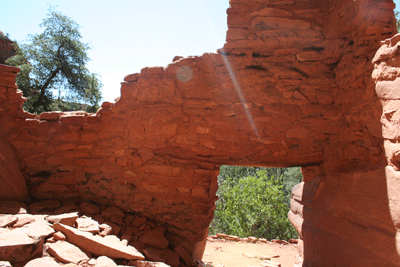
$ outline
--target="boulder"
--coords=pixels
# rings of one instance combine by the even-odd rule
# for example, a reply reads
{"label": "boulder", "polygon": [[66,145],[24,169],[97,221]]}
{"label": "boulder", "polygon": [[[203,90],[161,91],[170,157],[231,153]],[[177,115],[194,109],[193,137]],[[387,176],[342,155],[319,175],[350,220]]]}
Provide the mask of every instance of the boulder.
{"label": "boulder", "polygon": [[0,214],[0,227],[4,227],[3,228],[11,225],[18,221],[18,218],[16,216],[12,215],[6,215]]}
{"label": "boulder", "polygon": [[61,232],[57,232],[53,234],[54,241],[55,240],[57,241],[61,240],[59,241],[64,241],[66,240],[66,236]]}
{"label": "boulder", "polygon": [[96,262],[95,267],[117,267],[117,264],[111,259],[105,256],[102,256],[98,257]]}
{"label": "boulder", "polygon": [[99,224],[100,232],[101,230],[100,235],[100,236],[104,236],[102,237],[112,234],[112,227],[109,225],[105,223],[104,223],[100,225]]}
{"label": "boulder", "polygon": [[60,261],[64,263],[74,263],[76,264],[84,262],[89,260],[90,259],[81,249],[76,246],[65,241],[57,241],[56,243],[50,244],[47,245],[47,252],[52,256]]}
{"label": "boulder", "polygon": [[31,223],[35,222],[35,217],[33,215],[29,214],[16,214],[18,215],[14,215],[18,218],[18,221],[14,224],[13,225],[14,228],[21,227]]}
{"label": "boulder", "polygon": [[99,223],[91,218],[84,216],[82,216],[76,220],[77,228],[79,230],[96,234],[100,232]]}
{"label": "boulder", "polygon": [[114,241],[106,240],[100,236],[95,236],[90,233],[81,231],[71,227],[57,223],[52,226],[57,231],[61,231],[67,237],[67,241],[83,249],[91,252],[96,255],[105,256],[112,258],[120,258],[130,260],[143,260],[144,256],[141,254],[134,248],[130,246],[125,246],[119,241]]}
{"label": "boulder", "polygon": [[36,221],[34,222],[26,225],[20,228],[14,230],[20,230],[20,231],[25,233],[29,236],[33,238],[39,238],[43,239],[51,235],[55,232],[53,228],[50,225],[50,224],[45,221]]}
{"label": "boulder", "polygon": [[61,265],[56,262],[53,258],[48,257],[44,257],[42,258],[38,258],[30,261],[23,267],[61,267]]}
{"label": "boulder", "polygon": [[0,234],[0,260],[10,261],[11,263],[24,262],[36,257],[42,255],[43,249],[43,238],[35,238],[28,235],[22,228],[19,228]]}
{"label": "boulder", "polygon": [[74,213],[70,213],[58,215],[54,215],[46,217],[46,220],[52,224],[59,223],[73,227],[75,224],[79,216],[77,212],[72,212]]}

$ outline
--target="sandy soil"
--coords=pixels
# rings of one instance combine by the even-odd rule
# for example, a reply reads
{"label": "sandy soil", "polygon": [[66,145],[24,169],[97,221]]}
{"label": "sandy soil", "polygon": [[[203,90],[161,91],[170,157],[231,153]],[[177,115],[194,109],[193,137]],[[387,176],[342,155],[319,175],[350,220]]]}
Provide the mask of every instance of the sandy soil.
{"label": "sandy soil", "polygon": [[255,244],[244,242],[235,242],[218,239],[214,241],[208,241],[204,255],[203,260],[207,267],[263,267],[262,263],[266,263],[270,260],[263,260],[270,257],[272,262],[280,263],[282,267],[293,267],[295,263],[295,258],[298,253],[296,246],[292,244],[284,245],[270,242],[266,243],[261,243],[259,242]]}

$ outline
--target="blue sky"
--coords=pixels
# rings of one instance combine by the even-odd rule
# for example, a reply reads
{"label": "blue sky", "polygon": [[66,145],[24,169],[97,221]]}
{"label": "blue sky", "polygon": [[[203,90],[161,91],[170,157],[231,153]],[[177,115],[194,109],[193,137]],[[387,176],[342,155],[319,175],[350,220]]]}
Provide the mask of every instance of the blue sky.
{"label": "blue sky", "polygon": [[[103,86],[103,101],[112,101],[120,95],[120,83],[125,75],[139,72],[143,68],[149,66],[166,66],[171,62],[174,56],[189,56],[201,55],[206,52],[214,52],[223,46],[227,29],[226,16],[226,10],[229,5],[229,0],[175,0],[171,1],[159,0],[115,0],[111,1],[73,0],[66,1],[38,0],[1,0],[0,17],[0,30],[8,34],[11,39],[22,43],[28,35],[43,32],[39,25],[48,12],[49,4],[55,6],[57,10],[76,21],[81,27],[84,42],[90,44],[92,48],[89,52],[90,61],[88,65],[90,71],[101,75]],[[400,10],[400,0],[395,0],[396,10]]]}
{"label": "blue sky", "polygon": [[143,68],[149,66],[167,66],[175,56],[201,55],[206,52],[215,52],[224,45],[227,27],[226,22],[226,10],[229,5],[229,0],[176,0],[172,1],[158,0],[148,0],[144,1],[132,0],[95,1],[75,0],[64,1],[20,0],[1,0],[0,17],[0,30],[9,34],[10,39],[23,42],[29,34],[40,33],[44,30],[38,26],[48,13],[49,4],[56,6],[56,10],[73,19],[81,26],[80,30],[83,37],[83,42],[90,44],[92,48],[89,52],[90,61],[88,67],[91,72],[100,74],[103,85],[103,97],[105,101],[112,101],[120,95],[120,85],[125,75],[139,72]]}

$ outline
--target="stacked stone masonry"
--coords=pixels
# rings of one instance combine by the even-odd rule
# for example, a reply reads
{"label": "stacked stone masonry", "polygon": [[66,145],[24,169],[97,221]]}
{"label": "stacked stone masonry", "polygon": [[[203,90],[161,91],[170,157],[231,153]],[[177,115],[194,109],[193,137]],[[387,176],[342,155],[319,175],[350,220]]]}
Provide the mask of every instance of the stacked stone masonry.
{"label": "stacked stone masonry", "polygon": [[[228,15],[228,28],[225,46],[215,54],[209,53],[199,57],[177,58],[169,66],[144,68],[140,73],[126,76],[121,86],[121,97],[114,103],[105,102],[95,115],[82,112],[61,112],[43,113],[37,116],[23,111],[22,104],[24,100],[14,81],[19,69],[0,66],[0,121],[1,141],[12,150],[28,187],[29,195],[32,199],[78,200],[119,207],[126,212],[134,212],[165,225],[173,244],[181,244],[194,260],[202,258],[208,229],[215,207],[218,169],[221,164],[277,167],[302,166],[303,182],[294,188],[289,218],[300,234],[299,250],[304,259],[303,266],[400,266],[400,247],[398,213],[400,209],[397,171],[396,68],[398,59],[396,37],[383,45],[384,51],[373,59],[382,41],[397,33],[393,10],[395,6],[391,0],[350,0],[328,1],[306,0],[231,0]],[[372,80],[373,62],[377,66]],[[5,163],[0,171],[8,169]],[[384,149],[389,160],[387,165]],[[382,106],[384,110],[381,124]]]}

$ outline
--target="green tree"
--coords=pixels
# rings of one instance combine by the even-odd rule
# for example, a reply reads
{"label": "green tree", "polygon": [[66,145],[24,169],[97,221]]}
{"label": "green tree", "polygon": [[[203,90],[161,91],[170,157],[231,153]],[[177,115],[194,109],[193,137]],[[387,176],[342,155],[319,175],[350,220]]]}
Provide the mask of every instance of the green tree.
{"label": "green tree", "polygon": [[396,11],[394,12],[396,20],[396,24],[398,32],[400,32],[400,21],[399,16],[400,18],[400,12],[398,11]]}
{"label": "green tree", "polygon": [[218,179],[219,185],[217,207],[214,215],[214,219],[210,225],[210,233],[220,232],[233,235],[243,236],[252,236],[261,237],[269,239],[288,239],[297,237],[297,233],[288,219],[287,215],[289,208],[292,187],[301,181],[302,175],[299,167],[291,168],[266,168],[252,167],[230,166],[221,166]]}
{"label": "green tree", "polygon": [[78,103],[78,106],[87,106],[91,112],[96,110],[101,99],[101,89],[102,85],[97,76],[89,72],[86,65],[89,60],[88,54],[89,46],[81,41],[82,36],[79,31],[79,25],[72,19],[51,8],[50,7],[48,17],[44,19],[40,25],[44,30],[42,34],[29,35],[29,44],[16,45],[16,55],[8,59],[6,63],[10,65],[19,67],[21,71],[18,75],[16,81],[18,86],[23,92],[24,96],[28,99],[24,105],[25,110],[36,113],[57,109],[62,109],[63,105],[59,103],[65,103],[64,108],[71,108],[69,103]]}

